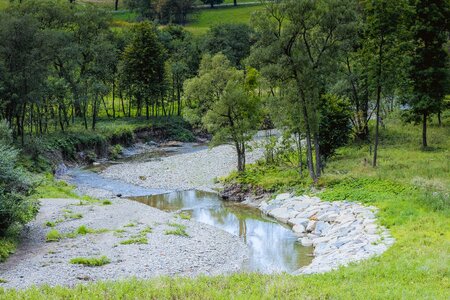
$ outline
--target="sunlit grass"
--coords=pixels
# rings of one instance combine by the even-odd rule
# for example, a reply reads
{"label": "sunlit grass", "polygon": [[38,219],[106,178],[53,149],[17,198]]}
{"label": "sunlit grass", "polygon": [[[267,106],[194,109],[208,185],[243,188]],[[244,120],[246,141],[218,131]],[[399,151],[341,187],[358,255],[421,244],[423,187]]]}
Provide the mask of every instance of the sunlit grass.
{"label": "sunlit grass", "polygon": [[211,9],[202,9],[197,11],[189,16],[188,24],[185,27],[188,31],[196,35],[200,35],[206,33],[211,26],[219,24],[228,23],[249,23],[250,19],[255,10],[262,8],[256,4],[255,6],[245,6],[231,7]]}

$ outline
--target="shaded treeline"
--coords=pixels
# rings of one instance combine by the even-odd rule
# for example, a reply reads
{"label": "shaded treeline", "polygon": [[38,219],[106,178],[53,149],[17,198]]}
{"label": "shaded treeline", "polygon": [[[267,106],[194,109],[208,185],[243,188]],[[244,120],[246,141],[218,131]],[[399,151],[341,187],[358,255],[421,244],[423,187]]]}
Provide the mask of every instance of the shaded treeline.
{"label": "shaded treeline", "polygon": [[64,131],[75,122],[82,122],[87,130],[88,126],[94,129],[100,113],[111,118],[122,116],[132,117],[181,114],[182,81],[196,73],[199,61],[199,51],[196,43],[190,35],[179,27],[171,26],[158,30],[151,22],[143,22],[133,27],[128,31],[112,31],[110,27],[110,15],[94,6],[84,6],[67,3],[63,1],[27,1],[17,5],[13,5],[0,15],[0,117],[6,119],[15,136],[23,139],[25,134],[42,134],[56,130]]}

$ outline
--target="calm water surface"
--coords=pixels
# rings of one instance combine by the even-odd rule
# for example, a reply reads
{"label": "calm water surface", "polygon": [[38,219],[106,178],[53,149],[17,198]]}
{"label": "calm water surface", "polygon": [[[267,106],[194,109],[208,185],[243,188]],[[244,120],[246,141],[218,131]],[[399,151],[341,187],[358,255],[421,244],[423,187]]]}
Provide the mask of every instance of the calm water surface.
{"label": "calm water surface", "polygon": [[165,211],[184,211],[190,214],[192,219],[220,228],[234,235],[241,237],[250,249],[250,256],[244,267],[245,271],[254,271],[266,273],[281,272],[291,272],[311,263],[312,257],[312,248],[302,246],[297,242],[297,238],[289,228],[264,215],[257,209],[233,203],[221,201],[217,194],[191,190],[157,195],[129,198]]}

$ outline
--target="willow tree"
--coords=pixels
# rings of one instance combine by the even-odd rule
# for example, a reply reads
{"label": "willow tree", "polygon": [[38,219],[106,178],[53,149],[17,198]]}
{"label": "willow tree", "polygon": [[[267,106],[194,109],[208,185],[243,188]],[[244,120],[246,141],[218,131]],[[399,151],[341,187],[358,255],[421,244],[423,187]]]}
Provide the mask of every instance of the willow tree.
{"label": "willow tree", "polygon": [[213,146],[221,144],[232,143],[235,148],[237,156],[237,165],[239,173],[245,171],[246,151],[249,142],[253,137],[260,124],[260,104],[253,81],[246,78],[244,72],[233,67],[228,59],[222,54],[216,54],[215,56],[205,55],[201,63],[200,71],[198,76],[186,81],[185,85],[186,95],[186,99],[190,106],[187,116],[191,123],[198,126],[201,126],[213,134],[212,143]]}
{"label": "willow tree", "polygon": [[[321,162],[319,127],[320,120],[319,103],[327,82],[334,69],[335,58],[338,54],[343,40],[347,39],[353,26],[354,19],[353,0],[343,0],[330,1],[322,0],[288,0],[279,2],[268,2],[265,9],[254,17],[253,22],[256,32],[260,37],[253,50],[250,60],[264,75],[269,68],[277,68],[278,72],[287,79],[286,84],[293,85],[296,91],[294,101],[299,102],[300,112],[304,125],[307,153],[307,164],[310,176],[315,183],[320,176],[322,167]],[[289,113],[297,114],[296,110]]]}

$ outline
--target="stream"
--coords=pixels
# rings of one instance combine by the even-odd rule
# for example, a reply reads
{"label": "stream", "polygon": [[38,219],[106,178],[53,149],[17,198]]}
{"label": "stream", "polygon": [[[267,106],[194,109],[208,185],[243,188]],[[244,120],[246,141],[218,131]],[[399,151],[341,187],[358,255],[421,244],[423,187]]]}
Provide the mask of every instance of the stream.
{"label": "stream", "polygon": [[[108,166],[109,161],[94,167],[78,168],[70,169],[68,173],[71,183],[80,186],[106,190],[115,194],[119,194],[123,197],[169,212],[178,212],[182,211],[190,216],[192,220],[205,223],[221,229],[229,233],[240,237],[247,245],[249,249],[249,258],[242,267],[243,271],[267,273],[284,272],[292,272],[311,263],[313,247],[304,247],[297,241],[297,237],[287,225],[278,222],[271,218],[264,215],[260,210],[237,203],[222,201],[218,194],[196,190],[178,191],[170,191],[158,189],[148,189],[121,181],[103,177],[97,172]],[[195,151],[202,150],[202,147],[196,149],[189,145],[173,151],[169,152],[158,152],[133,154],[114,163],[136,162],[144,159],[158,159],[162,156],[175,155],[184,151]]]}

